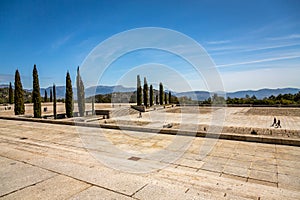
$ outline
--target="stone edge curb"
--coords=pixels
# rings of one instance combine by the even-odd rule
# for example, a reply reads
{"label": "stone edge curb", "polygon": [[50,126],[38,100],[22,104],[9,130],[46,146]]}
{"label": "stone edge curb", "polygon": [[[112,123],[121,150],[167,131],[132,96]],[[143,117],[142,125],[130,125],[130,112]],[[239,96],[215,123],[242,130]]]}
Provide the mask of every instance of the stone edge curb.
{"label": "stone edge curb", "polygon": [[95,124],[82,122],[70,121],[64,121],[43,119],[16,117],[0,116],[0,119],[7,120],[14,120],[34,122],[45,123],[65,125],[78,126],[83,126],[88,127],[113,129],[122,130],[126,130],[142,132],[158,133],[162,134],[179,135],[190,136],[203,137],[219,139],[234,140],[239,141],[254,142],[272,144],[286,145],[295,146],[300,146],[300,139],[284,138],[277,138],[265,136],[257,135],[242,135],[231,133],[223,133],[221,134],[209,133],[201,131],[179,131],[175,129],[171,129],[165,128],[161,129],[129,126],[120,126],[109,124]]}

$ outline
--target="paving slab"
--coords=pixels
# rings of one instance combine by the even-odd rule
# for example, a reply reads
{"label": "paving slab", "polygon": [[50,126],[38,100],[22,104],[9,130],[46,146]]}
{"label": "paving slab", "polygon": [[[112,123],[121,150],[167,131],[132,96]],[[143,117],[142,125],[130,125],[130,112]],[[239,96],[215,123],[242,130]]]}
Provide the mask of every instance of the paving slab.
{"label": "paving slab", "polygon": [[16,191],[30,186],[46,180],[56,175],[55,173],[39,168],[14,160],[3,157],[0,157],[0,197],[11,193]]}
{"label": "paving slab", "polygon": [[252,163],[251,167],[251,171],[252,169],[256,170],[270,172],[276,174],[278,171],[278,167],[277,165],[273,165],[269,164],[270,165],[262,164]]}
{"label": "paving slab", "polygon": [[298,167],[296,166],[290,167],[282,166],[278,166],[278,173],[283,174],[294,176],[299,178],[300,180],[300,170],[298,165]]}
{"label": "paving slab", "polygon": [[143,177],[137,176],[133,174],[121,173],[117,171],[100,165],[90,166],[85,166],[78,164],[70,162],[63,161],[56,159],[52,159],[43,159],[38,161],[34,161],[34,164],[54,171],[89,183],[125,194],[127,195],[131,195],[144,186],[148,182]]}
{"label": "paving slab", "polygon": [[88,200],[100,199],[107,200],[133,200],[134,198],[129,197],[122,194],[117,193],[112,191],[95,186],[93,186],[71,197],[70,200],[79,200],[83,199]]}
{"label": "paving slab", "polygon": [[201,168],[202,170],[206,170],[216,172],[222,172],[224,168],[224,164],[216,163],[204,163]]}
{"label": "paving slab", "polygon": [[243,177],[248,177],[249,175],[249,169],[247,168],[232,166],[228,165],[226,166],[225,166],[222,172],[226,174],[227,174]]}
{"label": "paving slab", "polygon": [[278,174],[278,187],[281,188],[296,190],[298,192],[299,192],[300,184],[300,178],[295,176],[283,174]]}
{"label": "paving slab", "polygon": [[38,183],[29,187],[22,189],[3,197],[2,199],[6,200],[21,199],[50,199],[48,200],[57,199],[67,199],[78,193],[90,187],[91,185],[88,184],[63,175],[57,175],[46,180]]}
{"label": "paving slab", "polygon": [[254,169],[251,169],[249,173],[249,178],[263,181],[271,182],[276,184],[278,181],[277,177],[277,173],[272,172],[262,171]]}
{"label": "paving slab", "polygon": [[140,199],[158,199],[167,200],[172,199],[177,200],[186,199],[190,197],[191,198],[192,196],[186,194],[188,188],[180,186],[167,183],[159,182],[155,181],[157,182],[150,183],[148,184],[142,189],[135,194],[134,195],[135,198]]}

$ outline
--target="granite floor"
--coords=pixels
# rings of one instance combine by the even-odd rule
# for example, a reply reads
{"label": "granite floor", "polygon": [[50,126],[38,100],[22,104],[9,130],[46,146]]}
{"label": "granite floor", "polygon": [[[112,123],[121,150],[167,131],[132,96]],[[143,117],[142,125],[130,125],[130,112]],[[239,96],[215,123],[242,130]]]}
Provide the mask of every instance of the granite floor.
{"label": "granite floor", "polygon": [[0,199],[7,199],[300,199],[300,148],[289,146],[200,138],[185,136],[163,135],[128,131],[94,128],[5,120],[0,120]]}

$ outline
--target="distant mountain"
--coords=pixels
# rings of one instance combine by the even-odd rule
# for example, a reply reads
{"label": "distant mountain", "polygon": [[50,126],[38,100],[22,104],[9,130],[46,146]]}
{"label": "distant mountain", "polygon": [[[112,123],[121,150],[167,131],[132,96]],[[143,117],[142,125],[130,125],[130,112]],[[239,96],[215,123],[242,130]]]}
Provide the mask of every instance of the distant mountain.
{"label": "distant mountain", "polygon": [[100,86],[95,86],[87,88],[85,91],[86,98],[87,97],[92,96],[96,94],[107,94],[115,92],[132,92],[136,90],[135,88],[128,88],[120,85],[114,86],[106,86],[98,85]]}
{"label": "distant mountain", "polygon": [[[272,89],[264,88],[266,89],[254,90],[248,90],[242,91],[230,92],[226,93],[226,97],[235,98],[241,98],[246,96],[247,95],[251,96],[255,95],[257,99],[262,99],[266,97],[268,97],[272,95],[276,96],[280,94],[289,94],[287,93],[295,94],[299,92],[300,90],[300,89],[294,88],[284,88]],[[182,97],[185,96],[189,97],[194,100],[197,100],[202,101],[210,97],[210,93],[206,91],[191,91],[187,92],[183,92],[174,94],[178,97]]]}
{"label": "distant mountain", "polygon": [[193,100],[197,100],[202,101],[208,99],[210,97],[210,93],[206,91],[188,91],[190,92],[186,92],[174,93],[175,96],[179,97],[183,97],[185,96],[192,99]]}
{"label": "distant mountain", "polygon": [[267,89],[253,90],[239,91],[235,92],[227,93],[227,97],[228,96],[231,98],[241,98],[246,96],[247,95],[251,96],[255,95],[257,99],[262,99],[266,97],[268,97],[272,95],[276,96],[280,94],[289,94],[287,93],[295,94],[299,92],[300,90],[300,89],[294,88],[285,88],[271,89],[265,88]]}
{"label": "distant mountain", "polygon": [[[299,88],[284,88],[272,89],[264,88],[266,89],[254,90],[246,90],[226,93],[226,97],[235,98],[242,98],[247,95],[251,96],[255,95],[257,99],[262,99],[268,97],[272,95],[276,96],[280,94],[289,94],[287,93],[295,94],[299,92],[300,90]],[[99,94],[109,94],[115,92],[134,92],[137,88],[128,87],[130,88],[119,85],[115,86],[107,86],[99,85],[97,86],[93,86],[85,89],[85,96],[88,97]],[[182,92],[176,93],[178,92],[171,91],[174,96],[181,97],[185,96],[190,98],[193,100],[197,100],[202,101],[207,99],[212,95],[207,91],[196,91]],[[56,86],[56,90],[57,98],[65,98],[65,86]],[[44,96],[44,91],[47,90],[48,98],[50,94],[50,90],[52,87],[47,88],[41,88],[41,96]],[[73,88],[73,94],[75,99],[77,99],[77,95],[76,88]],[[4,84],[0,86],[1,87],[5,88],[9,86]],[[26,91],[30,92],[33,90],[28,90]]]}
{"label": "distant mountain", "polygon": [[[64,98],[65,96],[65,86],[56,86],[56,98],[59,99]],[[50,89],[52,90],[53,87],[51,86],[52,87],[44,88],[40,88],[40,93],[42,97],[44,97],[45,91],[45,90],[47,91],[47,95],[49,99],[50,93]],[[32,89],[23,89],[28,92],[32,92]],[[76,88],[73,88],[73,94],[74,92]]]}
{"label": "distant mountain", "polygon": [[7,84],[0,84],[0,88],[8,88],[10,86]]}
{"label": "distant mountain", "polygon": [[[135,88],[130,88],[124,87],[120,85],[114,86],[106,86],[98,85],[100,86],[95,86],[89,87],[85,89],[85,96],[88,97],[92,96],[96,94],[107,94],[115,92],[131,92],[135,91]],[[57,98],[64,98],[65,96],[65,86],[56,86],[56,94]],[[49,88],[41,88],[40,91],[41,92],[41,96],[44,96],[45,90],[47,91],[48,98],[50,94],[50,89],[52,89],[52,87],[47,87]],[[73,88],[73,93],[74,99],[77,99],[77,95],[76,88]],[[31,91],[33,90],[29,90],[27,91]]]}

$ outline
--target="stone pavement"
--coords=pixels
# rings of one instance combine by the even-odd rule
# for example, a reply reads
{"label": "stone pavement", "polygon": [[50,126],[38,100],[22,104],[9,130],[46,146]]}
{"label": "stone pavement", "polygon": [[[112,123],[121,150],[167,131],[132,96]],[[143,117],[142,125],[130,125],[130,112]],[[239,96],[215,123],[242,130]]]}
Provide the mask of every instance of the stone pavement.
{"label": "stone pavement", "polygon": [[[166,149],[174,144],[175,136],[126,131],[84,127],[84,134],[78,135],[78,127],[62,125],[6,120],[0,120],[0,199],[7,199],[300,199],[300,147],[232,141],[201,138],[193,138],[191,145],[185,150],[183,155],[178,159],[171,160],[163,157],[151,160],[147,155]],[[153,167],[150,172],[138,173],[129,173],[130,168],[126,171],[118,170],[124,165],[133,169],[140,164],[140,171],[143,166]],[[121,166],[109,164],[104,166],[105,160],[97,160],[97,154],[103,159],[112,160]],[[169,151],[175,154],[184,149],[176,148],[181,145],[177,142],[177,146]],[[178,141],[184,141],[189,137],[183,136],[177,136]],[[84,146],[94,147],[91,154]],[[212,148],[206,156],[200,152]],[[123,151],[125,156],[118,154],[118,150]],[[136,157],[126,157],[127,153]],[[111,146],[117,147],[112,151]]]}

